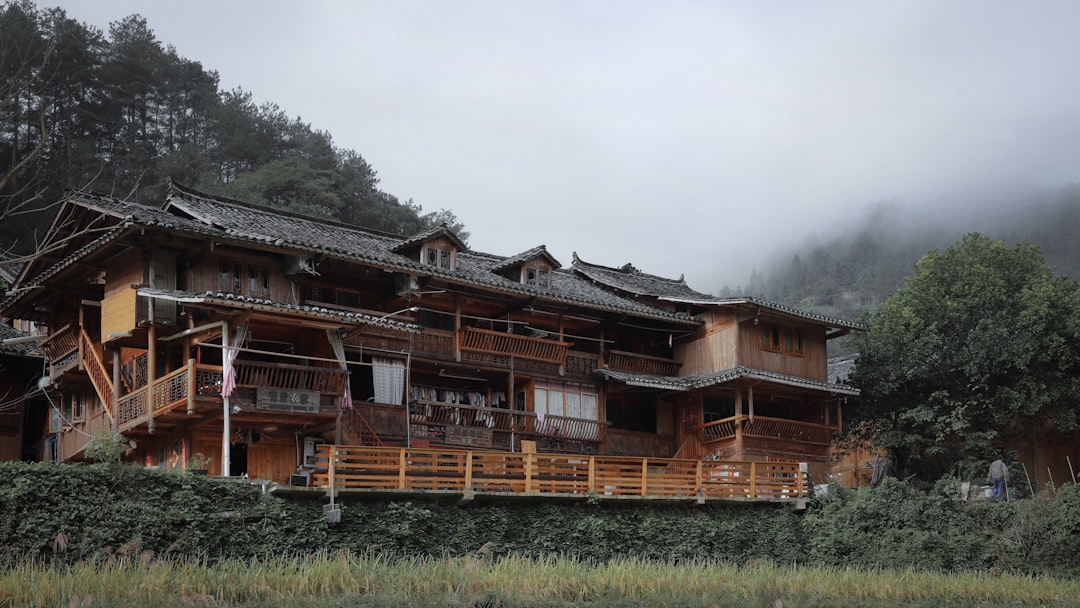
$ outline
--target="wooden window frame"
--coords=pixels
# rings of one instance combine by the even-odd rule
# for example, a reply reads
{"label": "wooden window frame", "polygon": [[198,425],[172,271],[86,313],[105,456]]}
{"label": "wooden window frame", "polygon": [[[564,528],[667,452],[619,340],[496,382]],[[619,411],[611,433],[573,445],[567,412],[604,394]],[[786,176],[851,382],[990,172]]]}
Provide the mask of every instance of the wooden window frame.
{"label": "wooden window frame", "polygon": [[429,244],[421,248],[420,261],[422,264],[444,270],[453,271],[456,267],[456,252],[453,248],[441,245]]}
{"label": "wooden window frame", "polygon": [[542,263],[530,263],[522,266],[521,275],[521,283],[528,286],[548,288],[551,286],[551,281],[552,271],[550,266]]}
{"label": "wooden window frame", "polygon": [[793,327],[768,323],[764,323],[760,325],[761,335],[761,346],[764,351],[773,352],[797,356],[802,356],[804,352],[804,342],[800,330]]}

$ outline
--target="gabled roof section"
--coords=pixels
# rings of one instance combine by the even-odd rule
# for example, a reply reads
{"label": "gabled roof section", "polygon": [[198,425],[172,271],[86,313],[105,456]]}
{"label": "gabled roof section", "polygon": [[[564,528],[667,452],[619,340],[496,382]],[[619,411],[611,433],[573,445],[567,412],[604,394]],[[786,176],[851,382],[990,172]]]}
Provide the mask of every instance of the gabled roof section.
{"label": "gabled roof section", "polygon": [[601,285],[636,295],[680,302],[690,300],[704,300],[712,297],[689,288],[682,275],[677,280],[644,273],[628,263],[618,268],[607,267],[582,261],[575,251],[573,255],[572,270]]}
{"label": "gabled roof section", "polygon": [[830,383],[851,385],[850,378],[855,368],[858,358],[858,354],[849,354],[828,359],[827,364],[827,372]]}
{"label": "gabled roof section", "polygon": [[421,326],[385,316],[376,316],[357,312],[334,309],[319,306],[290,304],[235,294],[209,291],[198,293],[141,286],[137,290],[138,295],[187,304],[211,304],[219,306],[232,307],[271,313],[301,314],[306,317],[353,325],[374,325],[414,333],[422,331]]}
{"label": "gabled roof section", "polygon": [[550,288],[540,288],[510,279],[491,270],[507,261],[504,257],[467,250],[457,252],[457,267],[452,271],[428,265],[393,250],[403,243],[400,236],[279,211],[211,195],[173,184],[167,202],[160,208],[83,193],[65,202],[88,211],[86,218],[110,218],[103,228],[82,236],[71,244],[64,254],[36,267],[32,276],[24,272],[17,290],[0,303],[0,311],[10,309],[38,287],[79,260],[96,253],[130,233],[146,228],[166,229],[194,238],[202,238],[255,248],[279,250],[284,254],[316,256],[363,264],[384,270],[440,279],[449,283],[491,290],[502,294],[534,297],[541,301],[582,307],[605,313],[624,314],[688,326],[698,326],[702,322],[687,314],[667,310],[615,294],[576,274],[557,269]]}
{"label": "gabled roof section", "polygon": [[500,263],[495,265],[492,269],[493,272],[501,273],[527,263],[537,258],[541,258],[554,270],[561,268],[561,264],[548,252],[545,245],[540,245],[505,259]]}
{"label": "gabled roof section", "polygon": [[455,249],[462,251],[468,250],[466,245],[445,223],[441,225],[413,236],[399,243],[390,250],[399,253],[410,251],[430,241],[442,238],[448,239]]}
{"label": "gabled roof section", "polygon": [[38,341],[14,342],[5,344],[4,341],[9,339],[13,340],[30,337],[28,335],[9,326],[0,322],[0,355],[14,356],[36,358],[41,357]]}
{"label": "gabled roof section", "polygon": [[0,282],[3,282],[5,286],[11,286],[15,281],[24,263],[9,263],[7,264],[0,264]]}
{"label": "gabled roof section", "polygon": [[835,384],[739,366],[733,368],[695,376],[654,376],[614,370],[603,368],[596,371],[609,380],[618,381],[630,386],[673,391],[689,391],[703,389],[744,378],[768,382],[792,387],[854,396],[859,394],[858,390],[848,385]]}

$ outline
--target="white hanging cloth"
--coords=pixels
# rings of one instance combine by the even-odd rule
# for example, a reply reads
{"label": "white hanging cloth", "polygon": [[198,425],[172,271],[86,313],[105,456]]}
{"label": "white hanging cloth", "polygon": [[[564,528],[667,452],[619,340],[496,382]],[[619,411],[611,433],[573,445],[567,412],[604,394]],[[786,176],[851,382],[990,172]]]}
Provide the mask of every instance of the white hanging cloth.
{"label": "white hanging cloth", "polygon": [[352,409],[353,405],[345,351],[341,335],[337,330],[326,330],[328,339],[332,349],[341,369],[345,371],[344,388],[342,398],[340,405],[341,409]]}
{"label": "white hanging cloth", "polygon": [[224,349],[223,374],[223,379],[221,393],[222,397],[230,397],[236,386],[236,373],[234,363],[246,338],[248,327],[248,323],[243,323],[235,327],[231,342],[228,347]]}
{"label": "white hanging cloth", "polygon": [[379,357],[372,357],[372,368],[375,402],[402,406],[405,378],[405,368],[403,360]]}

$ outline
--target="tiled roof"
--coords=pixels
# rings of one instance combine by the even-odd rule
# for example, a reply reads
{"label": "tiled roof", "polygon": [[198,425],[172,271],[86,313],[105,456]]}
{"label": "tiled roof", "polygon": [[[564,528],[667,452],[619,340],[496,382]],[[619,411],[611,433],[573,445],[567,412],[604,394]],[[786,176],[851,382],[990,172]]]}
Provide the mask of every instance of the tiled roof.
{"label": "tiled roof", "polygon": [[662,301],[708,306],[724,306],[749,305],[795,317],[821,323],[836,328],[853,329],[860,330],[866,328],[861,324],[825,315],[813,313],[751,297],[732,297],[720,298],[695,291],[686,284],[684,278],[673,279],[642,273],[631,265],[627,264],[620,268],[611,268],[588,263],[582,260],[574,253],[573,270],[603,285],[641,296],[654,297]]}
{"label": "tiled roof", "polygon": [[553,269],[559,269],[561,265],[547,250],[545,245],[540,245],[505,259],[500,263],[493,266],[492,271],[499,272],[512,268],[539,256],[546,259]]}
{"label": "tiled roof", "polygon": [[765,381],[783,385],[847,395],[858,395],[859,391],[849,386],[817,381],[739,366],[733,368],[695,376],[654,376],[614,370],[603,368],[596,371],[608,379],[621,382],[627,385],[653,389],[679,391],[698,390],[744,378]]}
{"label": "tiled roof", "polygon": [[850,377],[858,359],[858,354],[851,354],[828,359],[827,365],[829,382],[839,384],[850,384]]}
{"label": "tiled roof", "polygon": [[6,285],[10,285],[15,281],[22,266],[22,264],[0,264],[0,282],[2,282]]}
{"label": "tiled roof", "polygon": [[420,244],[428,241],[436,237],[442,236],[450,240],[458,250],[466,250],[468,246],[447,226],[443,224],[436,227],[405,239],[392,248],[392,251],[399,252],[405,251]]}
{"label": "tiled roof", "polygon": [[711,296],[695,291],[688,286],[682,276],[677,280],[644,273],[629,263],[619,268],[607,267],[588,263],[580,259],[575,251],[573,255],[572,269],[584,276],[600,284],[637,295],[667,299],[710,299]]}
{"label": "tiled roof", "polygon": [[400,237],[337,223],[319,220],[216,197],[174,185],[166,204],[159,208],[82,193],[72,194],[66,203],[105,209],[119,221],[116,225],[22,285],[24,290],[0,302],[0,310],[6,310],[37,286],[83,257],[137,227],[158,227],[235,243],[256,244],[263,247],[284,248],[284,252],[327,256],[367,264],[387,270],[439,278],[450,282],[553,302],[689,325],[700,325],[699,321],[684,313],[677,313],[617,296],[568,271],[554,271],[550,288],[540,289],[509,280],[491,270],[506,258],[470,251],[458,251],[457,268],[453,271],[426,265],[394,251],[402,242]]}
{"label": "tiled roof", "polygon": [[269,300],[234,294],[207,291],[202,293],[169,290],[144,286],[137,289],[138,295],[190,304],[203,303],[225,306],[240,307],[249,310],[295,314],[299,313],[305,316],[346,324],[358,324],[377,325],[410,332],[421,332],[422,326],[390,318],[394,314],[376,316],[357,312],[310,305],[299,305],[276,302]]}
{"label": "tiled roof", "polygon": [[25,357],[41,357],[39,349],[39,342],[34,341],[4,344],[3,340],[27,337],[27,335],[3,323],[0,323],[0,355],[18,356]]}

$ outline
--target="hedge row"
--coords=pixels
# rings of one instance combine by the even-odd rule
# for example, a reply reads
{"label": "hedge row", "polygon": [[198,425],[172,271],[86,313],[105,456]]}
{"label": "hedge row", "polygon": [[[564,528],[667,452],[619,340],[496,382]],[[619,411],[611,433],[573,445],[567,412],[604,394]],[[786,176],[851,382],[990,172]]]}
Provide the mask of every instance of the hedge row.
{"label": "hedge row", "polygon": [[940,571],[987,570],[1073,575],[1080,573],[1075,557],[1080,553],[1080,489],[1067,485],[1053,496],[1006,503],[961,503],[944,491],[921,495],[892,479],[875,490],[841,491],[799,513],[783,505],[661,505],[642,503],[473,503],[463,506],[431,501],[366,501],[341,504],[341,523],[329,524],[323,514],[324,499],[294,500],[263,493],[261,486],[241,481],[190,476],[127,466],[59,466],[43,464],[0,463],[0,538],[10,560],[27,559],[75,561],[111,554],[136,554],[146,559],[185,555],[216,559],[290,555],[340,550],[398,555],[465,555],[490,542],[496,554],[544,555],[557,554],[599,561],[626,555],[667,561],[713,559],[737,563],[760,561],[846,566],[929,569]]}

